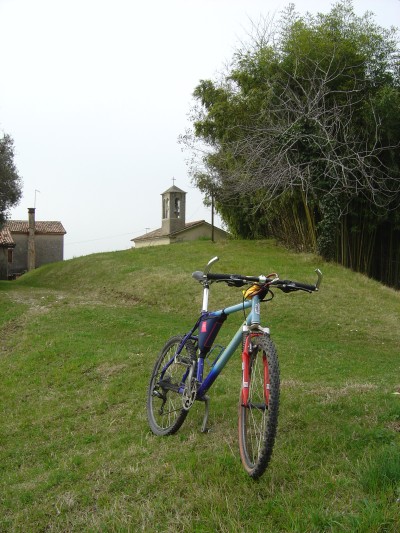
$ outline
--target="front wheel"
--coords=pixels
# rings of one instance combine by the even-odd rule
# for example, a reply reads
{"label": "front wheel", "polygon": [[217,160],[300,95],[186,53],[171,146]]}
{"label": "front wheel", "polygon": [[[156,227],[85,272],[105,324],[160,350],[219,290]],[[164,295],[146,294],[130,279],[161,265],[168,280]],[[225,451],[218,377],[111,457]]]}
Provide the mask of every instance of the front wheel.
{"label": "front wheel", "polygon": [[196,356],[196,351],[193,342],[188,339],[178,357],[174,357],[184,337],[176,336],[168,340],[162,349],[155,364],[149,385],[147,397],[147,412],[149,424],[152,431],[159,436],[163,436],[170,435],[178,431],[187,416],[188,411],[183,408],[181,391],[188,374],[191,366]]}
{"label": "front wheel", "polygon": [[253,336],[249,339],[248,354],[248,370],[247,381],[243,380],[239,403],[239,446],[241,459],[245,469],[250,476],[255,479],[263,474],[270,460],[275,439],[277,427],[279,404],[279,368],[276,350],[270,338],[266,336]]}

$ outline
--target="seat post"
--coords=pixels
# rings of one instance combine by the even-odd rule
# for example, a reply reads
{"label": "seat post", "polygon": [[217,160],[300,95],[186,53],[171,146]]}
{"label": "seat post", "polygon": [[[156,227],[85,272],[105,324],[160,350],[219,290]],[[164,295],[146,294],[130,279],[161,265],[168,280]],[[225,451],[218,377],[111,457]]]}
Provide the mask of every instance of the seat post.
{"label": "seat post", "polygon": [[209,289],[209,285],[206,281],[203,286],[203,297],[202,312],[206,312],[208,311],[208,307]]}

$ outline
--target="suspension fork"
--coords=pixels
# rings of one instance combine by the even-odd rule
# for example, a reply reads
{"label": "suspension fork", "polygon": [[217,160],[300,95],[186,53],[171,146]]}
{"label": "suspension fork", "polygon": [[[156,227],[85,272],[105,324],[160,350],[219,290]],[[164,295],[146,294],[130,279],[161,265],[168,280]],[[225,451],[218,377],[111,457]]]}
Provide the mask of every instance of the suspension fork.
{"label": "suspension fork", "polygon": [[242,352],[242,383],[241,398],[241,402],[243,406],[247,406],[248,404],[249,391],[250,371],[250,357],[249,350],[250,338],[250,334],[247,334],[245,340]]}
{"label": "suspension fork", "polygon": [[[269,328],[263,328],[263,331],[257,332],[245,331],[249,327],[244,326],[244,331],[245,339],[243,343],[242,358],[242,379],[241,402],[242,406],[249,407],[249,391],[252,377],[251,374],[251,358],[254,357],[253,350],[252,339],[255,337],[259,337],[269,333]],[[269,401],[269,372],[267,356],[264,352],[262,355],[263,373],[263,388],[265,404],[268,405]]]}

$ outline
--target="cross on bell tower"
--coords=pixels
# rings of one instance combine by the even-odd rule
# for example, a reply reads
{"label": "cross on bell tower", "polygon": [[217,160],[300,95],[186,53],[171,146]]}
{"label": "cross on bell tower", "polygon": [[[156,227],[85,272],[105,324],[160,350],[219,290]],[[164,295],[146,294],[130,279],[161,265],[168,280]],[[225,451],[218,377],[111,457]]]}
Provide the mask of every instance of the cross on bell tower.
{"label": "cross on bell tower", "polygon": [[162,235],[168,235],[185,228],[185,199],[187,193],[175,186],[175,178],[172,178],[173,186],[171,187],[162,194]]}

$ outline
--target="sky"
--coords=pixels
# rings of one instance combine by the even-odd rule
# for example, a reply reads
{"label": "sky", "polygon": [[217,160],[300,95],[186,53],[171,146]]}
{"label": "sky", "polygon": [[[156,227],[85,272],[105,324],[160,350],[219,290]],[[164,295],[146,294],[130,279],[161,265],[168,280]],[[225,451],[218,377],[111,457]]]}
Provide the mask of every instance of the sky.
{"label": "sky", "polygon": [[[210,209],[203,205],[202,195],[191,183],[186,162],[188,155],[177,140],[190,126],[189,113],[193,104],[192,93],[201,79],[215,79],[232,57],[240,42],[247,38],[253,22],[269,16],[279,17],[279,12],[290,3],[278,0],[37,0],[0,0],[0,39],[1,61],[0,104],[0,134],[7,133],[14,139],[16,165],[23,182],[23,196],[18,206],[10,210],[10,218],[26,220],[28,207],[36,207],[36,220],[60,220],[67,231],[64,241],[64,259],[93,253],[126,249],[132,246],[131,239],[161,226],[161,193],[174,184],[186,192],[186,221],[211,220]],[[357,15],[372,11],[378,24],[384,27],[400,26],[400,0],[355,0],[353,4]],[[327,0],[298,0],[293,2],[298,13],[328,12],[333,4]],[[217,216],[216,225],[223,225]]]}

